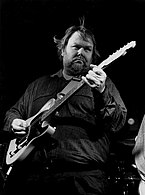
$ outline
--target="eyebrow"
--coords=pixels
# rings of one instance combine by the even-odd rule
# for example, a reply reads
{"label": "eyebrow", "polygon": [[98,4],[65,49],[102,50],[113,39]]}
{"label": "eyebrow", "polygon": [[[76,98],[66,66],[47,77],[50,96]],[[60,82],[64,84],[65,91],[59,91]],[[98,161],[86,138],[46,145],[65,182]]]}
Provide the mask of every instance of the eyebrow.
{"label": "eyebrow", "polygon": [[[86,45],[83,47],[92,48],[93,48],[93,46],[90,42],[90,45]],[[73,45],[76,45],[81,46],[83,45],[76,42],[74,42]],[[89,42],[88,41],[88,43],[89,43]]]}

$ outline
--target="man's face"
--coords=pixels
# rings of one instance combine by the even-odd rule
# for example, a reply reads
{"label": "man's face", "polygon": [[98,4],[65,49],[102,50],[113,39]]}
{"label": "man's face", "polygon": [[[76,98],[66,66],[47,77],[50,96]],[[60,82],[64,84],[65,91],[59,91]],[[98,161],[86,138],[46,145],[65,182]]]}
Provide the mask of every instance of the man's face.
{"label": "man's face", "polygon": [[73,34],[72,35],[69,40],[67,45],[64,50],[62,54],[63,58],[63,64],[64,70],[66,74],[72,76],[83,75],[87,73],[89,69],[91,62],[92,62],[93,46],[92,40],[89,38],[87,38],[87,41],[83,40],[83,38],[81,37],[79,32],[78,31]]}

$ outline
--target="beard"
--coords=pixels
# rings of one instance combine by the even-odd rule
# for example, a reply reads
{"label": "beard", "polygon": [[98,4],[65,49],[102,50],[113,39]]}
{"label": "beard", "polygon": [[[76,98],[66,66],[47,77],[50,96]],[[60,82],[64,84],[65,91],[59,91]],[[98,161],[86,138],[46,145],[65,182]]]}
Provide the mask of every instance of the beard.
{"label": "beard", "polygon": [[90,68],[89,64],[88,66],[86,62],[79,59],[75,59],[75,60],[68,62],[68,61],[64,63],[64,66],[66,74],[70,75],[71,76],[82,76],[86,75],[89,70],[89,66]]}

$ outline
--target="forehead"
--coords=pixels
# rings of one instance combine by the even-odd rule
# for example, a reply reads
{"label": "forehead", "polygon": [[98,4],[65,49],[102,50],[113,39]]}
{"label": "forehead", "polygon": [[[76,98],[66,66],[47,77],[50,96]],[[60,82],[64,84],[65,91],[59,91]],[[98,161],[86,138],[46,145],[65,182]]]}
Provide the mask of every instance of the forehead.
{"label": "forehead", "polygon": [[73,33],[68,42],[68,45],[78,44],[82,44],[86,46],[93,46],[93,43],[91,38],[87,37],[86,36],[85,41],[83,38],[80,33],[80,32],[77,31]]}

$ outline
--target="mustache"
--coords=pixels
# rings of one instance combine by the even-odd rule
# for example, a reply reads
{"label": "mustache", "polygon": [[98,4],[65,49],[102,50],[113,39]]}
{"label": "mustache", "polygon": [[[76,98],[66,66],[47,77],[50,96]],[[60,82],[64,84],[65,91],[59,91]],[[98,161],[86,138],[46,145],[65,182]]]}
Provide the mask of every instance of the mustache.
{"label": "mustache", "polygon": [[86,59],[84,57],[80,56],[79,57],[75,57],[72,61],[73,62],[78,61],[76,60],[81,61],[83,61],[81,62],[86,63]]}

